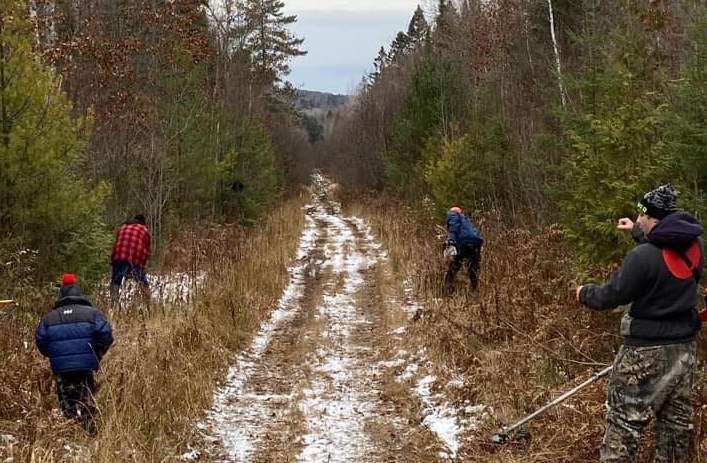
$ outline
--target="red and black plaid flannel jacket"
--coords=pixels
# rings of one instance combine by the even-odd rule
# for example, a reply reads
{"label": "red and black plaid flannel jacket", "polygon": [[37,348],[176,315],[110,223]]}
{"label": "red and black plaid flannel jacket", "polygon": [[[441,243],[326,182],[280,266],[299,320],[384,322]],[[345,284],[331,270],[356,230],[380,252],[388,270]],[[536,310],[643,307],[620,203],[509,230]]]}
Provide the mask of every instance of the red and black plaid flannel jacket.
{"label": "red and black plaid flannel jacket", "polygon": [[144,267],[151,254],[151,236],[146,226],[140,223],[125,223],[119,228],[116,236],[116,240],[112,251],[111,258],[113,261],[120,260],[125,260],[138,267]]}

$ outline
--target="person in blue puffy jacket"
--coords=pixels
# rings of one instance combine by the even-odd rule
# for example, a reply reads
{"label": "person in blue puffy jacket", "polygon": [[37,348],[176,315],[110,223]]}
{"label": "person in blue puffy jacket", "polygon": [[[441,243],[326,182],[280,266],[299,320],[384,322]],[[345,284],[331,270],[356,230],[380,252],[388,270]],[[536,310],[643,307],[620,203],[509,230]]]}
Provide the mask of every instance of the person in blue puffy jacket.
{"label": "person in blue puffy jacket", "polygon": [[67,418],[77,419],[91,435],[96,433],[94,418],[97,413],[94,400],[95,386],[94,371],[98,369],[101,360],[113,342],[112,329],[111,325],[100,311],[92,306],[84,296],[73,274],[63,275],[58,299],[50,313],[41,320],[35,332],[35,341],[40,352],[49,359],[52,372],[55,377],[58,397],[62,411]]}
{"label": "person in blue puffy jacket", "polygon": [[463,265],[467,265],[468,267],[470,285],[472,290],[476,290],[478,286],[483,238],[481,233],[469,217],[464,214],[460,208],[455,206],[449,209],[446,215],[446,228],[448,233],[445,243],[445,248],[453,247],[456,252],[453,259],[449,264],[445,277],[444,283],[447,290],[453,290],[456,275]]}

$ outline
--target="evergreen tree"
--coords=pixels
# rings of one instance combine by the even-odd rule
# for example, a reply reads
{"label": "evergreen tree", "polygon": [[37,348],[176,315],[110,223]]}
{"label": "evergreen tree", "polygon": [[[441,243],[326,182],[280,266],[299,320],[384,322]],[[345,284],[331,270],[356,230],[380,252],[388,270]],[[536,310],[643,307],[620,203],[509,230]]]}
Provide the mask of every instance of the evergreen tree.
{"label": "evergreen tree", "polygon": [[308,139],[310,143],[314,143],[320,141],[324,139],[324,129],[317,119],[313,117],[306,114],[301,114],[301,122],[308,135]]}
{"label": "evergreen tree", "polygon": [[262,125],[255,123],[243,125],[232,133],[232,145],[225,153],[223,159],[219,164],[219,169],[231,185],[242,184],[242,193],[238,188],[221,189],[223,213],[226,218],[249,222],[253,221],[281,196],[283,182],[282,175],[275,162],[275,154],[272,142],[270,138]]}
{"label": "evergreen tree", "polygon": [[[704,10],[693,18],[689,34],[692,42],[682,78],[677,80],[674,110],[667,119],[669,138],[666,149],[677,156],[680,163],[682,173],[686,180],[686,185],[691,185],[690,197],[700,197],[707,188],[707,127],[705,123],[707,119],[707,38],[707,11]],[[703,215],[707,212],[704,202],[691,205]]]}
{"label": "evergreen tree", "polygon": [[422,154],[425,143],[438,143],[442,135],[458,122],[465,95],[464,86],[461,80],[458,68],[451,62],[441,57],[436,57],[426,63],[415,76],[400,116],[396,124],[392,142],[392,149],[387,152],[385,162],[388,185],[410,197],[414,197],[424,190],[424,160]]}
{"label": "evergreen tree", "polygon": [[305,39],[295,37],[289,30],[289,26],[297,21],[296,15],[285,15],[283,11],[285,4],[280,0],[245,0],[244,5],[245,18],[250,32],[246,40],[246,47],[251,51],[254,70],[258,79],[267,84],[277,83],[290,73],[289,61],[294,57],[306,55],[307,52],[300,48]]}
{"label": "evergreen tree", "polygon": [[397,62],[410,53],[411,49],[411,41],[409,37],[403,32],[399,31],[391,44],[389,53],[387,57],[386,65],[391,65]]}
{"label": "evergreen tree", "polygon": [[418,5],[410,21],[407,32],[407,36],[409,40],[409,44],[411,49],[419,48],[425,44],[429,35],[429,26],[423,12],[422,8]]}
{"label": "evergreen tree", "polygon": [[663,42],[656,39],[660,31],[653,28],[650,15],[658,13],[652,6],[633,0],[621,24],[610,25],[606,31],[593,22],[600,16],[598,10],[592,11],[586,28],[584,68],[575,84],[583,96],[578,105],[566,115],[565,121],[568,138],[567,156],[563,165],[566,187],[561,203],[562,220],[570,239],[587,261],[606,262],[619,259],[625,251],[619,244],[626,238],[615,230],[616,217],[635,214],[636,195],[666,181],[679,182],[675,174],[675,156],[664,149],[666,138],[665,124],[667,108],[665,97],[667,93]]}
{"label": "evergreen tree", "polygon": [[456,9],[450,0],[439,0],[437,8],[437,14],[434,23],[434,29],[431,34],[431,43],[436,51],[449,51],[453,49],[455,45],[455,34],[458,17]]}
{"label": "evergreen tree", "polygon": [[70,269],[81,275],[85,282],[95,281],[102,272],[111,237],[103,220],[107,186],[100,184],[91,190],[86,183],[86,157],[83,150],[90,120],[72,117],[72,108],[55,75],[42,65],[32,49],[33,33],[27,22],[25,3],[12,0],[0,0],[0,253],[9,248],[35,250],[38,256],[36,273],[40,278],[51,279],[61,270]]}
{"label": "evergreen tree", "polygon": [[388,54],[383,46],[381,46],[376,57],[373,62],[374,68],[372,72],[368,74],[364,80],[365,85],[369,87],[375,84],[380,77],[387,65],[389,61]]}

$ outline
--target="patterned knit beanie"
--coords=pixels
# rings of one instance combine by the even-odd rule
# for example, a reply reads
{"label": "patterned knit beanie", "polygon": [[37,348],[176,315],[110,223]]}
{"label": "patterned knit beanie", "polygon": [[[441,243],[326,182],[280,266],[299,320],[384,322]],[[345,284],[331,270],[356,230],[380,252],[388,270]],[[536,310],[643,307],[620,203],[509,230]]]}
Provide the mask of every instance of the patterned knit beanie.
{"label": "patterned knit beanie", "polygon": [[671,184],[664,184],[645,194],[638,204],[639,211],[653,218],[660,220],[672,213],[677,211],[676,204],[678,193]]}

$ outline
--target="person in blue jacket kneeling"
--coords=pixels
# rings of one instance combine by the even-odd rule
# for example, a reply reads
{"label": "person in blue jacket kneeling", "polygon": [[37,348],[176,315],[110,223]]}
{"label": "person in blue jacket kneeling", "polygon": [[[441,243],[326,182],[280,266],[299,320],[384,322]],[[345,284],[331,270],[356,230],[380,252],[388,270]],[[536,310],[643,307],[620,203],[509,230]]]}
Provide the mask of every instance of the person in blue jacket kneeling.
{"label": "person in blue jacket kneeling", "polygon": [[84,296],[73,274],[63,275],[58,299],[50,313],[43,317],[36,330],[35,335],[36,344],[40,352],[49,359],[51,368],[55,377],[58,397],[62,411],[67,418],[77,419],[88,433],[95,434],[97,430],[94,419],[97,412],[94,399],[95,387],[94,371],[98,369],[101,360],[113,342],[112,327],[101,311],[95,308]]}
{"label": "person in blue jacket kneeling", "polygon": [[448,291],[453,289],[455,277],[464,264],[468,266],[470,284],[471,290],[476,290],[478,286],[483,238],[481,233],[472,221],[462,211],[460,207],[451,207],[446,214],[446,227],[448,234],[445,243],[446,248],[453,247],[455,251],[453,260],[449,264],[444,281],[445,287]]}

